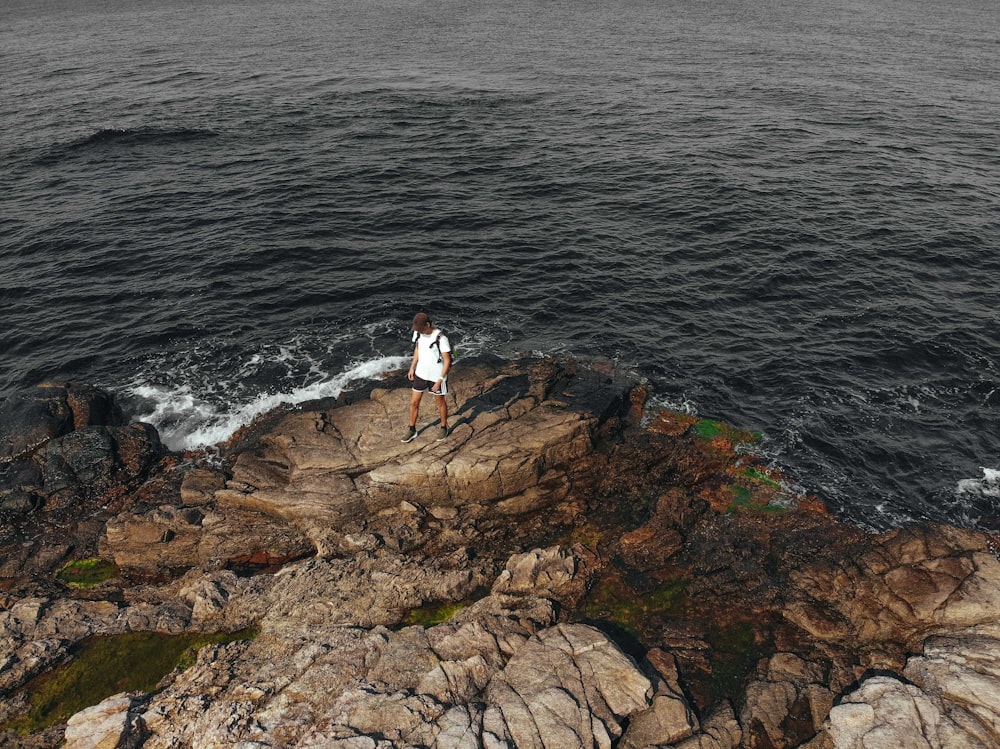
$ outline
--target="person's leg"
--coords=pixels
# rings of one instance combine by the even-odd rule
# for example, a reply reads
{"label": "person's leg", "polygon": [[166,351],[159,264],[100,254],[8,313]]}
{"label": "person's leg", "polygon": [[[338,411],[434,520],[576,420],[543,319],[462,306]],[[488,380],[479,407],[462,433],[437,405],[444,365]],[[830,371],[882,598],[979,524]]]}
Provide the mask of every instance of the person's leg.
{"label": "person's leg", "polygon": [[447,428],[448,410],[447,401],[445,395],[436,395],[435,398],[437,403],[442,427]]}
{"label": "person's leg", "polygon": [[409,409],[409,424],[411,427],[415,427],[419,414],[419,409],[421,400],[423,393],[422,391],[411,390],[411,397]]}

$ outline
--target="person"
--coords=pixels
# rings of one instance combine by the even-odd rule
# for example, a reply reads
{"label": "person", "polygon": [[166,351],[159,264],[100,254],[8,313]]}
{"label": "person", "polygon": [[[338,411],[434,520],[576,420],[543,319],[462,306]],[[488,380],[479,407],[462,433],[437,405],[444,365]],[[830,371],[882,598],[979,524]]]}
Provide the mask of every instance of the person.
{"label": "person", "polygon": [[440,416],[439,441],[446,439],[448,435],[448,408],[446,398],[448,391],[447,377],[451,366],[451,346],[447,336],[434,326],[428,314],[421,312],[414,317],[412,327],[415,343],[412,362],[407,376],[411,383],[411,396],[409,408],[409,426],[401,441],[405,443],[414,440],[417,434],[416,427],[421,402],[424,392],[430,392],[435,398]]}

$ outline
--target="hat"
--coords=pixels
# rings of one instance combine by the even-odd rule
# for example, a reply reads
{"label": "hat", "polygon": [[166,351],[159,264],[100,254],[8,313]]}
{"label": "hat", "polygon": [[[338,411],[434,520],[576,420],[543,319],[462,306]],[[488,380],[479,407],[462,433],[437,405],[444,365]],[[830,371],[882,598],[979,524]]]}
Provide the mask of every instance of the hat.
{"label": "hat", "polygon": [[413,320],[412,330],[416,331],[422,331],[430,321],[429,315],[421,311],[420,313],[416,314]]}

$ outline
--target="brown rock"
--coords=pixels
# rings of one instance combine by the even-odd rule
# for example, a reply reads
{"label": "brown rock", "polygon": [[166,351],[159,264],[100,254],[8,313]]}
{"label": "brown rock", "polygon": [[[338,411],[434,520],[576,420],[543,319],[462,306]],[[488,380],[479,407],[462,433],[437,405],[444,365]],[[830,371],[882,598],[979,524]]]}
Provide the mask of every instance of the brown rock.
{"label": "brown rock", "polygon": [[785,616],[817,637],[833,640],[854,640],[854,644],[871,646],[881,642],[918,643],[933,629],[943,626],[971,626],[987,622],[1000,608],[1000,562],[985,552],[986,536],[975,532],[934,526],[896,531],[866,541],[834,559],[822,555],[811,564],[789,573],[793,586],[792,599],[784,609]]}
{"label": "brown rock", "polygon": [[674,491],[658,498],[655,511],[649,521],[644,525],[622,536],[619,545],[619,554],[626,563],[640,570],[648,570],[663,566],[666,560],[682,548],[685,538],[675,526],[676,521],[683,520],[678,517],[678,492]]}
{"label": "brown rock", "polygon": [[185,474],[180,489],[181,502],[186,506],[202,506],[214,501],[216,491],[223,489],[225,485],[225,477],[222,473],[206,469],[193,469]]}
{"label": "brown rock", "polygon": [[[459,529],[466,520],[477,521],[484,510],[499,516],[518,516],[538,512],[566,500],[573,488],[573,466],[593,453],[595,434],[603,419],[628,413],[628,385],[583,369],[546,365],[532,373],[514,365],[498,372],[474,366],[457,374],[452,387],[456,393],[450,439],[438,443],[423,435],[407,445],[397,440],[405,425],[409,390],[374,389],[367,400],[325,412],[290,413],[256,443],[255,447],[238,455],[226,488],[214,494],[220,504],[260,511],[296,525],[320,547],[327,527],[354,534],[373,526],[396,550],[413,550],[433,538],[440,544],[443,536],[427,534],[426,518],[410,519],[403,525],[391,520],[401,505],[436,508],[433,517]],[[601,418],[597,418],[582,406],[594,402],[600,405]],[[445,519],[441,508],[458,508]],[[550,398],[557,384],[560,400]],[[461,531],[455,539],[465,543]]]}
{"label": "brown rock", "polygon": [[172,570],[183,569],[193,566],[197,560],[197,551],[202,535],[201,525],[204,515],[197,509],[181,509],[169,506],[161,506],[142,515],[123,513],[109,521],[100,548],[102,555],[112,557],[119,567],[137,571],[144,571],[157,576],[165,574]]}

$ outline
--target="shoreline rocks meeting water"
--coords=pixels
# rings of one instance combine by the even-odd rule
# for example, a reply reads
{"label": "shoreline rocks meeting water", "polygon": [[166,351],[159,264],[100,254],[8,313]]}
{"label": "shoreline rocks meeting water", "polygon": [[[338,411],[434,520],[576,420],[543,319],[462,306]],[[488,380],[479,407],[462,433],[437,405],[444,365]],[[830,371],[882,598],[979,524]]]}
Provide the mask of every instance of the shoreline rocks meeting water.
{"label": "shoreline rocks meeting water", "polygon": [[[756,436],[718,422],[646,409],[644,386],[607,364],[566,359],[465,359],[452,375],[452,434],[438,443],[430,420],[413,443],[400,443],[409,393],[400,374],[338,399],[278,409],[245,428],[214,452],[169,453],[149,425],[129,424],[108,393],[82,384],[48,384],[0,402],[0,742],[11,747],[329,747],[385,749],[392,747],[834,748],[1000,746],[1000,562],[990,534],[943,525],[916,526],[877,535],[837,522],[814,497],[802,496],[754,451]],[[154,649],[183,636],[196,644],[139,685],[124,676],[101,687],[77,686],[73,700],[57,706],[53,691],[99,644],[118,643],[91,671],[134,670],[155,659],[127,638],[152,633]]]}

